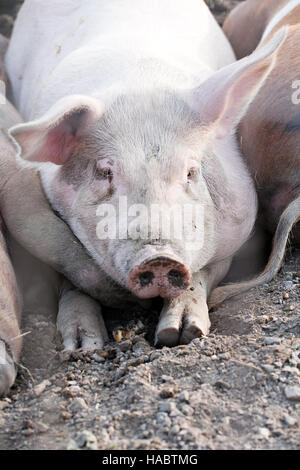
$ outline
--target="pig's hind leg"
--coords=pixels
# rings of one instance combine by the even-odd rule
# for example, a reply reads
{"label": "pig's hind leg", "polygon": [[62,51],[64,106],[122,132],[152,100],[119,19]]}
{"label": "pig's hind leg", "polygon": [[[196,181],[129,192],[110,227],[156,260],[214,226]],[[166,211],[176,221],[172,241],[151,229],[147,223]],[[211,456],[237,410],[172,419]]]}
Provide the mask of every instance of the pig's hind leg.
{"label": "pig's hind leg", "polygon": [[187,344],[195,338],[207,335],[210,328],[210,324],[207,301],[207,298],[212,288],[216,286],[225,276],[231,264],[231,258],[213,266],[205,268],[198,273],[194,274],[189,289],[183,294],[177,298],[173,299],[166,299],[160,316],[156,331],[155,343],[160,345],[173,346],[180,344]]}
{"label": "pig's hind leg", "polygon": [[70,351],[75,351],[79,349],[86,351],[90,351],[102,348],[104,344],[108,339],[106,328],[101,313],[101,307],[98,302],[74,287],[67,281],[65,280],[59,304],[59,308],[57,322],[58,331],[60,332],[65,350]]}

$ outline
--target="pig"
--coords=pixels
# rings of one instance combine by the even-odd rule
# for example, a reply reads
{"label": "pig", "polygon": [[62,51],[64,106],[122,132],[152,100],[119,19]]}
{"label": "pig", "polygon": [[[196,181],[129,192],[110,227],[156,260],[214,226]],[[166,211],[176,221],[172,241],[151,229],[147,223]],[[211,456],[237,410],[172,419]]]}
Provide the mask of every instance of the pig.
{"label": "pig", "polygon": [[[86,286],[96,299],[99,294],[99,286],[102,275],[99,269],[64,222],[54,214],[42,191],[38,177],[34,169],[20,167],[17,163],[15,149],[4,130],[17,122],[21,122],[21,118],[7,100],[5,105],[0,105],[0,214],[4,215],[7,222],[6,227],[0,217],[0,258],[1,262],[0,279],[0,396],[5,395],[14,382],[22,347],[22,334],[20,330],[21,317],[24,310],[46,312],[50,316],[58,310],[58,328],[65,339],[66,346],[70,350],[78,349],[78,340],[83,351],[102,347],[107,335],[105,328],[101,323],[98,303],[83,292]],[[71,283],[57,274],[58,271],[64,274],[76,284],[81,286],[81,291],[75,289]],[[50,225],[50,231],[41,229],[45,222]],[[30,250],[35,256],[24,250],[21,244]],[[8,224],[11,233],[6,232]],[[22,204],[18,203],[22,194]],[[76,345],[72,340],[76,337]]]}
{"label": "pig", "polygon": [[[14,382],[16,375],[16,369],[14,363],[18,361],[21,348],[21,340],[19,326],[21,311],[21,300],[14,271],[8,254],[6,242],[4,235],[3,221],[0,221],[0,260],[1,264],[0,277],[0,396],[5,395]],[[0,148],[2,151],[2,137],[0,134]]]}
{"label": "pig", "polygon": [[[277,62],[269,77],[251,104],[240,124],[238,133],[242,152],[255,182],[259,201],[259,222],[269,233],[274,234],[273,247],[269,262],[262,274],[247,282],[217,288],[210,297],[210,306],[216,306],[227,298],[259,285],[270,281],[280,269],[285,255],[285,249],[289,236],[295,245],[300,245],[299,221],[300,217],[300,124],[299,91],[300,63],[298,53],[300,45],[300,0],[287,1],[269,0],[262,2],[255,0],[247,0],[234,9],[224,23],[224,30],[230,40],[235,52],[239,58],[263,48],[267,41],[271,39],[281,27],[287,26],[287,38],[279,52]],[[251,21],[251,28],[246,27]]]}
{"label": "pig", "polygon": [[[236,127],[276,63],[277,50],[284,40],[285,32],[281,31],[267,44],[244,61],[236,62],[230,45],[203,0],[189,0],[184,9],[181,0],[148,0],[53,1],[49,4],[38,0],[27,0],[20,10],[5,60],[14,102],[26,121],[10,128],[10,135],[19,147],[19,158],[26,168],[36,168],[40,175],[42,187],[52,207],[69,226],[104,274],[100,284],[103,294],[101,305],[122,305],[124,300],[136,301],[161,297],[164,302],[156,330],[156,343],[169,346],[188,342],[195,338],[208,333],[210,325],[207,301],[210,292],[223,279],[229,268],[234,255],[250,236],[256,218],[257,203],[254,185],[235,138]],[[161,222],[153,231],[147,214],[155,207],[161,208],[163,220],[168,218],[168,211],[175,206],[192,208],[191,223],[186,225],[182,238],[164,232]],[[76,318],[68,336],[62,335],[65,347],[76,343]],[[137,211],[137,204],[140,211],[145,210],[134,233],[127,229]],[[107,219],[107,235],[100,228],[104,211]],[[128,214],[122,210],[121,201],[127,200]],[[119,226],[118,235],[108,228]],[[72,316],[61,314],[61,321]],[[169,219],[176,220],[173,211]]]}
{"label": "pig", "polygon": [[[67,340],[68,336],[79,338],[82,350],[88,350],[103,346],[101,340],[106,337],[106,331],[98,317],[98,304],[86,294],[73,288],[73,285],[56,274],[56,270],[65,275],[83,290],[87,287],[94,297],[98,297],[101,272],[65,223],[54,214],[43,193],[36,169],[26,168],[18,165],[15,149],[7,134],[7,129],[13,125],[22,121],[21,117],[0,91],[0,262],[0,396],[6,395],[15,380],[17,367],[22,349],[22,334],[20,330],[21,315],[25,309],[33,311],[46,311],[50,316],[57,311],[58,291],[62,291],[59,301],[59,329]],[[2,83],[1,91],[10,88],[2,57],[8,44],[0,35],[0,67]],[[70,339],[67,348],[72,349],[73,344]],[[34,256],[25,251],[21,245],[25,246]],[[74,331],[74,318],[78,319],[75,327],[78,331]],[[6,220],[5,227],[1,214]],[[48,224],[50,229],[45,231]],[[8,225],[11,233],[7,231]]]}

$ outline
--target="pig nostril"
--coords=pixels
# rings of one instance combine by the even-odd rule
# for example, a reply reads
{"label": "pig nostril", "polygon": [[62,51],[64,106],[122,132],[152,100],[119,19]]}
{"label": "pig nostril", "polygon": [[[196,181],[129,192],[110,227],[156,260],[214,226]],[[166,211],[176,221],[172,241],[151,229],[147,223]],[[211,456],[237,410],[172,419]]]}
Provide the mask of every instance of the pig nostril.
{"label": "pig nostril", "polygon": [[144,287],[148,285],[152,282],[154,278],[154,274],[150,271],[148,271],[141,273],[139,276],[141,286]]}
{"label": "pig nostril", "polygon": [[173,269],[169,271],[168,276],[169,282],[175,287],[181,287],[183,284],[183,273],[177,270]]}

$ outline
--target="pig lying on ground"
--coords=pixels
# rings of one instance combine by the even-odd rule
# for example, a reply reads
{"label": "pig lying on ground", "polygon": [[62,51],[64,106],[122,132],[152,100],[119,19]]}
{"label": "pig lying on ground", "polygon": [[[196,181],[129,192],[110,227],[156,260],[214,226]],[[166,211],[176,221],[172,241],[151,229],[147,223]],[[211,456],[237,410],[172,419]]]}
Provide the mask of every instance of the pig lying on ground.
{"label": "pig lying on ground", "polygon": [[[10,132],[22,149],[22,158],[39,169],[44,190],[52,206],[68,224],[102,270],[103,304],[110,305],[129,295],[132,300],[162,296],[164,303],[156,333],[157,342],[167,345],[185,343],[209,331],[207,299],[210,292],[225,276],[233,256],[250,235],[256,216],[256,196],[253,183],[236,143],[235,129],[275,63],[275,52],[284,37],[284,32],[278,33],[271,42],[245,60],[232,64],[234,56],[226,40],[204,2],[197,0],[189,0],[187,9],[180,1],[113,0],[60,2],[56,0],[49,4],[36,0],[25,1],[18,16],[6,60],[15,102],[27,122],[12,128]],[[193,209],[190,223],[184,225],[183,236],[166,235],[160,222],[154,231],[147,216],[155,206],[162,210],[162,219],[168,218],[168,210],[176,205],[180,208],[187,206]],[[143,213],[135,232],[126,226],[138,212],[136,204]],[[107,232],[99,230],[99,215],[106,213]],[[118,206],[125,197],[129,218]],[[71,338],[64,337],[66,347]]]}
{"label": "pig lying on ground", "polygon": [[[260,276],[248,282],[217,288],[211,296],[210,305],[214,306],[231,296],[270,281],[279,270],[283,260],[287,241],[292,228],[300,219],[300,116],[299,91],[295,85],[299,88],[300,70],[299,48],[300,44],[300,1],[269,0],[262,2],[255,0],[249,0],[239,5],[229,16],[225,22],[224,28],[238,57],[249,54],[257,47],[257,51],[262,50],[264,46],[282,26],[287,26],[287,38],[278,54],[278,60],[267,81],[251,104],[239,127],[239,136],[242,151],[246,158],[248,166],[255,180],[259,201],[259,220],[266,229],[272,233],[276,232],[273,243],[273,249],[268,265]],[[292,241],[300,246],[300,226],[295,226]],[[297,102],[292,102],[294,94]],[[247,26],[251,21],[251,29]]]}
{"label": "pig lying on ground", "polygon": [[[21,121],[21,117],[7,100],[4,105],[4,96],[0,95],[0,212],[5,217],[6,223],[16,240],[12,239],[5,228],[0,215],[0,390],[0,396],[5,395],[15,379],[16,373],[15,363],[19,360],[22,343],[20,328],[21,311],[28,310],[53,312],[57,311],[57,298],[61,281],[55,271],[27,253],[16,241],[27,248],[33,254],[69,278],[76,285],[80,285],[83,290],[87,288],[93,296],[102,298],[104,294],[100,290],[101,272],[65,223],[54,214],[47,201],[41,188],[37,170],[18,165],[16,158],[16,151],[5,132],[8,128]],[[98,306],[96,302],[80,292],[72,290],[64,288],[60,299],[59,329],[65,337],[71,336],[68,346],[72,349],[72,337],[80,337],[82,349],[89,349],[102,346],[102,341],[105,336],[105,328],[98,316]],[[3,61],[0,52],[0,73],[8,89]],[[0,35],[0,46],[8,43]],[[12,256],[17,274],[17,281],[11,261]],[[80,331],[73,330],[80,327]],[[9,251],[6,247],[9,242]]]}

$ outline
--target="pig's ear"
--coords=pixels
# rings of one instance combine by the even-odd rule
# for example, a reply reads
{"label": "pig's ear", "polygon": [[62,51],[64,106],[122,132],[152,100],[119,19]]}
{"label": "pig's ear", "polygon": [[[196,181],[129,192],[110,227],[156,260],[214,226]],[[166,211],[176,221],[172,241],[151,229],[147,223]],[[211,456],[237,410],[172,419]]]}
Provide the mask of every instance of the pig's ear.
{"label": "pig's ear", "polygon": [[275,64],[278,49],[285,39],[287,32],[286,28],[282,28],[265,46],[260,48],[249,56],[226,67],[217,72],[193,92],[190,103],[192,108],[196,110],[203,124],[213,129],[217,138],[221,138],[234,132],[235,128],[245,114],[249,105],[255,97]]}
{"label": "pig's ear", "polygon": [[21,157],[27,161],[36,162],[51,162],[60,165],[64,164],[68,159],[76,147],[97,121],[103,112],[103,108],[98,100],[86,96],[76,95],[72,95],[58,101],[42,118],[23,124],[12,127],[9,132],[21,148]]}

